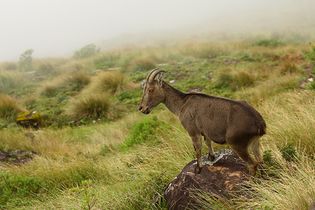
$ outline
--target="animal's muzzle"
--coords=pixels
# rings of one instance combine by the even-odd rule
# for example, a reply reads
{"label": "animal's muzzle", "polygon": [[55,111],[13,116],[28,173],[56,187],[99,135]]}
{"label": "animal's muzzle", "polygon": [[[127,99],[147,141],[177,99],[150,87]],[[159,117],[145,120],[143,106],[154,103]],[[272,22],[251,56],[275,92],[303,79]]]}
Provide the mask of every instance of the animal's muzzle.
{"label": "animal's muzzle", "polygon": [[150,111],[149,107],[146,107],[140,106],[139,105],[138,110],[145,114],[149,114],[150,112]]}

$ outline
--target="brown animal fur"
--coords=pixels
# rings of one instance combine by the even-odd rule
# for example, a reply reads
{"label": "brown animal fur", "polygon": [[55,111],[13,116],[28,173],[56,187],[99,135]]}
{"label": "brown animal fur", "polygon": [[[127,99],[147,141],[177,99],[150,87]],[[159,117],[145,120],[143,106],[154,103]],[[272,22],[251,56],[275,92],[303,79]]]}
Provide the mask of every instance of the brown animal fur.
{"label": "brown animal fur", "polygon": [[[229,144],[234,151],[245,161],[247,162],[250,174],[255,175],[258,164],[262,161],[260,150],[259,138],[266,133],[266,125],[264,120],[258,112],[246,102],[211,96],[199,93],[184,93],[176,89],[165,82],[161,79],[163,71],[154,68],[149,74],[146,81],[141,102],[138,109],[145,114],[149,114],[152,108],[156,106],[160,103],[164,103],[169,110],[179,117],[180,121],[191,137],[196,154],[197,162],[196,173],[199,173],[201,169],[201,151],[202,143],[201,138],[203,137],[209,149],[208,159],[212,161],[215,157],[211,144],[213,141],[219,144]],[[248,150],[251,147],[255,158],[252,158]]]}

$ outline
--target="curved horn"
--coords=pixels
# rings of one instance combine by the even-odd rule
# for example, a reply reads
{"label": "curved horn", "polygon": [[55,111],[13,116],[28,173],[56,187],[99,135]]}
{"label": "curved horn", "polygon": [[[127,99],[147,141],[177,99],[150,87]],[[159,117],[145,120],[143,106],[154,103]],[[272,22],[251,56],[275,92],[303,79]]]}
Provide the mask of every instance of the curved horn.
{"label": "curved horn", "polygon": [[154,71],[158,70],[158,68],[154,68],[156,69],[151,70],[147,76],[146,79],[146,83],[150,77],[150,76]]}
{"label": "curved horn", "polygon": [[156,77],[156,76],[160,75],[160,74],[165,72],[165,71],[157,69],[151,73],[148,78],[148,82],[152,82]]}

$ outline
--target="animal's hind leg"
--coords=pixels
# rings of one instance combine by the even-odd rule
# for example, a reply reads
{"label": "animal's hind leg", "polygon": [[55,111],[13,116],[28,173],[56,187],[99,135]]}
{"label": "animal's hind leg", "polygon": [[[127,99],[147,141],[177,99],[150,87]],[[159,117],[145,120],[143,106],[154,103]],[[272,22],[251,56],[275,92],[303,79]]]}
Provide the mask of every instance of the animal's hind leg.
{"label": "animal's hind leg", "polygon": [[255,158],[258,163],[262,163],[263,161],[261,153],[261,147],[259,139],[261,137],[257,136],[252,139],[251,148]]}
{"label": "animal's hind leg", "polygon": [[201,137],[200,135],[196,135],[191,137],[192,139],[193,144],[195,151],[197,160],[197,164],[195,169],[195,173],[199,174],[201,171],[202,166],[201,163],[201,154],[202,144]]}
{"label": "animal's hind leg", "polygon": [[208,160],[213,161],[215,158],[214,152],[212,146],[212,141],[209,139],[205,137],[204,138],[205,142],[208,147]]}
{"label": "animal's hind leg", "polygon": [[239,155],[239,157],[243,160],[248,164],[248,168],[250,175],[253,175],[253,177],[256,173],[257,167],[257,163],[253,159],[248,152],[248,145],[231,145],[232,149]]}

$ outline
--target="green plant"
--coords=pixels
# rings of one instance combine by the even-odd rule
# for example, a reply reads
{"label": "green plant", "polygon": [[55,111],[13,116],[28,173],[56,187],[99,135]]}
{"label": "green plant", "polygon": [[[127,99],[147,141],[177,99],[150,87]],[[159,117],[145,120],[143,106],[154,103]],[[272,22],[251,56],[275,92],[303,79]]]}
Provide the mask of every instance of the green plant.
{"label": "green plant", "polygon": [[215,87],[218,88],[227,88],[232,90],[236,90],[243,87],[248,87],[254,84],[255,78],[250,74],[244,71],[240,71],[235,73],[230,73],[229,70],[225,70],[220,72],[215,81]]}
{"label": "green plant", "polygon": [[132,71],[143,71],[150,70],[156,67],[155,61],[156,62],[154,58],[150,57],[138,57],[131,61],[129,69]]}
{"label": "green plant", "polygon": [[315,62],[315,46],[312,46],[310,50],[310,51],[305,52],[304,57],[312,62]]}
{"label": "green plant", "polygon": [[284,159],[288,161],[292,161],[297,159],[297,152],[293,144],[288,144],[286,145],[280,149],[281,152]]}
{"label": "green plant", "polygon": [[100,74],[97,76],[97,80],[95,82],[94,90],[95,90],[101,93],[104,92],[111,93],[109,94],[114,94],[118,92],[123,89],[125,82],[125,77],[121,72],[117,71],[112,71],[114,72],[104,72]]}
{"label": "green plant", "polygon": [[74,117],[74,119],[78,120],[81,119],[88,119],[92,120],[92,119],[96,120],[102,118],[106,118],[108,111],[110,107],[110,98],[105,94],[93,94],[95,95],[90,95],[82,96],[79,98],[74,100],[70,108],[70,115]]}
{"label": "green plant", "polygon": [[22,111],[22,109],[20,108],[15,100],[9,96],[2,94],[0,94],[0,118],[2,118],[8,120],[14,120],[18,112]]}
{"label": "green plant", "polygon": [[256,47],[257,46],[270,47],[276,47],[284,45],[284,42],[278,39],[262,39],[255,42]]}
{"label": "green plant", "polygon": [[32,64],[32,58],[33,50],[31,49],[29,49],[27,50],[20,55],[19,62],[19,69],[22,71],[31,71],[33,67]]}
{"label": "green plant", "polygon": [[4,73],[0,73],[0,94],[1,92],[5,92],[7,93],[11,91],[17,87],[19,83],[18,79],[16,77],[18,76],[14,74]]}
{"label": "green plant", "polygon": [[155,117],[151,118],[145,118],[141,121],[134,125],[126,138],[121,146],[124,149],[131,147],[135,145],[144,143],[150,141],[150,142],[154,142],[157,140],[155,135],[154,135],[156,130],[161,124],[161,122]]}
{"label": "green plant", "polygon": [[11,199],[15,199],[20,198],[32,196],[35,194],[39,193],[44,190],[44,183],[42,180],[35,177],[31,177],[19,175],[12,175],[1,171],[0,176],[0,208],[5,206],[7,202]]}
{"label": "green plant", "polygon": [[97,49],[97,48],[95,44],[89,44],[85,46],[80,49],[74,53],[74,58],[76,58],[80,59],[90,57],[98,53],[101,50]]}

